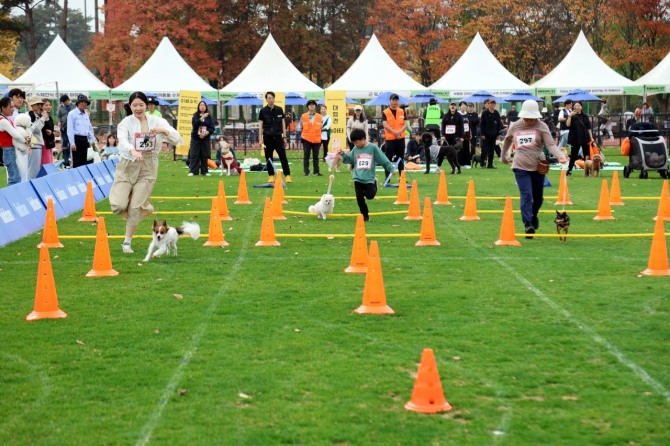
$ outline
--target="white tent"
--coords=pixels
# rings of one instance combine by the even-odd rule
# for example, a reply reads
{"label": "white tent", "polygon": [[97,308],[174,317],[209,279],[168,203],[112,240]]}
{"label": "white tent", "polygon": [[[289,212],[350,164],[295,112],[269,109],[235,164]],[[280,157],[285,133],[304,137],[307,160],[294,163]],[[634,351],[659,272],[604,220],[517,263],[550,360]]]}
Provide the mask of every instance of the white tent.
{"label": "white tent", "polygon": [[89,71],[60,37],[56,36],[54,40],[38,60],[22,75],[10,84],[19,86],[30,94],[37,94],[41,96],[56,99],[60,93],[75,97],[79,94],[85,94],[94,98],[108,98],[110,88]]}
{"label": "white tent", "polygon": [[486,45],[478,32],[466,50],[455,64],[438,80],[429,87],[432,92],[440,96],[454,98],[466,96],[480,90],[485,90],[496,96],[508,95],[517,90],[526,90],[530,88],[528,84],[524,83],[507,70],[496,58]]}
{"label": "white tent", "polygon": [[1,74],[0,75],[0,85],[5,85],[12,82],[10,79],[5,76]]}
{"label": "white tent", "polygon": [[178,98],[180,90],[200,91],[204,96],[216,99],[218,95],[217,90],[204,81],[183,59],[167,37],[164,37],[152,55],[136,73],[120,85],[112,90],[114,98],[126,98],[131,92],[140,91],[154,93],[163,98]]}
{"label": "white tent", "polygon": [[582,31],[564,59],[547,75],[532,85],[539,96],[562,95],[574,89],[582,89],[594,94],[603,95],[634,94],[642,94],[642,89],[636,86],[634,82],[619,74],[608,66],[595,52],[588,42]]}
{"label": "white tent", "polygon": [[345,91],[347,97],[360,98],[373,98],[384,92],[394,92],[403,96],[410,96],[419,91],[425,91],[426,87],[416,81],[401,69],[393,60],[384,49],[374,33],[365,48],[356,60],[342,76],[325,90]]}
{"label": "white tent", "polygon": [[270,34],[255,56],[238,76],[219,91],[226,93],[235,94],[244,92],[261,93],[266,91],[307,93],[312,92],[323,92],[321,88],[306,77],[295,67],[282,51],[274,39]]}
{"label": "white tent", "polygon": [[670,91],[670,51],[655,67],[646,74],[634,82],[639,86],[644,87],[646,94],[653,94],[666,93]]}

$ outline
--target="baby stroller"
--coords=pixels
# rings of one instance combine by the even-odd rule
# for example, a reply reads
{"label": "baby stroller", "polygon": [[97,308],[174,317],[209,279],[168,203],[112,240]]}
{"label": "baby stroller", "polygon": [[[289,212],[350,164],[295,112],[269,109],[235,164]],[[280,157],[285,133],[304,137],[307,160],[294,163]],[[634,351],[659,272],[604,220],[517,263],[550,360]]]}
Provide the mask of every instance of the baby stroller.
{"label": "baby stroller", "polygon": [[650,123],[640,122],[631,126],[629,134],[630,143],[629,160],[629,164],[624,167],[623,175],[627,179],[634,170],[640,170],[639,178],[643,179],[648,178],[648,171],[657,170],[662,178],[668,178],[668,151],[664,140],[656,126]]}

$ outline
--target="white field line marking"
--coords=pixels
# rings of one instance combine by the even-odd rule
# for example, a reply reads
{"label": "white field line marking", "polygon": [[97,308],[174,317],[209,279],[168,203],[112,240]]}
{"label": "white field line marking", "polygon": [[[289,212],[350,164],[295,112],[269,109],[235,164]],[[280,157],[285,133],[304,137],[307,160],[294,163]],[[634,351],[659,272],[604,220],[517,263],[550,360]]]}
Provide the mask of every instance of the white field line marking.
{"label": "white field line marking", "polygon": [[[142,429],[140,437],[136,444],[144,446],[149,442],[157,425],[161,418],[165,408],[173,395],[185,371],[197,349],[208,328],[212,315],[218,307],[221,298],[225,293],[240,269],[245,260],[249,245],[248,237],[250,233],[250,229],[254,221],[253,216],[249,217],[239,256],[228,275],[229,279],[221,287],[208,308],[205,314],[202,322],[198,327],[187,350],[179,363],[175,372],[168,383],[162,394],[157,406],[149,419]],[[259,206],[254,214],[254,217],[258,212]]]}

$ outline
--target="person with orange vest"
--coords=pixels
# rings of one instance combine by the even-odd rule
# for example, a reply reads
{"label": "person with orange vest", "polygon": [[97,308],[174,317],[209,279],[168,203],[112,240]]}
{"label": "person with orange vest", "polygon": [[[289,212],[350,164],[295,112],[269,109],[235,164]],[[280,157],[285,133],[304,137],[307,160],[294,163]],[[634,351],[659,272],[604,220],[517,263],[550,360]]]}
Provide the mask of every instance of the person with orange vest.
{"label": "person with orange vest", "polygon": [[[403,109],[398,106],[399,102],[399,95],[394,93],[390,97],[390,106],[383,111],[382,124],[384,129],[385,141],[385,153],[388,159],[392,161],[399,160],[398,171],[401,172],[404,168],[403,158],[405,150],[405,130],[409,129],[408,125],[405,119],[405,114]],[[391,172],[386,172],[387,176]]]}
{"label": "person with orange vest", "polygon": [[302,130],[301,136],[304,152],[304,172],[306,176],[310,176],[309,163],[311,153],[313,160],[313,176],[323,176],[319,171],[319,153],[322,140],[321,134],[322,130],[323,119],[321,114],[316,113],[317,104],[315,100],[309,100],[307,103],[308,112],[304,113],[301,118]]}

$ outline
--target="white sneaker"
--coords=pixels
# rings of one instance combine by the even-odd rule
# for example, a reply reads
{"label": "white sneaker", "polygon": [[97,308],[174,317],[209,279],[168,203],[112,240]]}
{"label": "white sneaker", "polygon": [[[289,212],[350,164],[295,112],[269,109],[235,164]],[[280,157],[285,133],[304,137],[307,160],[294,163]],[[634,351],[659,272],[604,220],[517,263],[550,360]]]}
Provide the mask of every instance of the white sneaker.
{"label": "white sneaker", "polygon": [[209,172],[204,175],[206,176],[211,176],[211,172],[210,174]]}
{"label": "white sneaker", "polygon": [[189,173],[188,176],[194,176],[194,174],[193,173]]}
{"label": "white sneaker", "polygon": [[132,249],[130,244],[128,243],[123,243],[122,245],[122,249],[123,253],[127,254],[131,254],[135,252]]}
{"label": "white sneaker", "polygon": [[465,165],[461,166],[462,168],[467,169],[471,169],[471,165]]}
{"label": "white sneaker", "polygon": [[434,170],[435,175],[436,174],[438,174],[442,171],[441,170],[439,166],[436,166]]}

